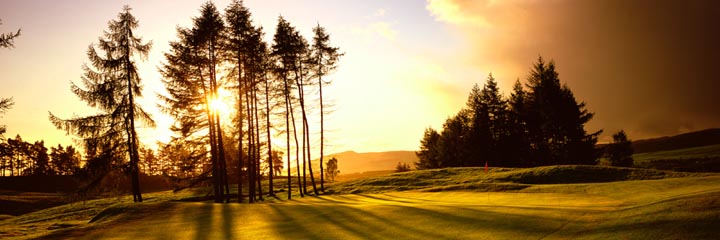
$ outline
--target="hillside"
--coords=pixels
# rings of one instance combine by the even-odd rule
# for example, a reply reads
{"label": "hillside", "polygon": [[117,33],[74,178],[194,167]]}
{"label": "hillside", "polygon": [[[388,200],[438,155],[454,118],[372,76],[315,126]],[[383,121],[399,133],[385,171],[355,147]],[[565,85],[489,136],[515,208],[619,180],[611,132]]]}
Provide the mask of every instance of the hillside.
{"label": "hillside", "polygon": [[[340,174],[344,174],[359,173],[373,171],[394,170],[398,162],[402,162],[413,166],[418,159],[414,151],[399,151],[377,152],[359,153],[352,151],[347,151],[345,152],[331,154],[324,157],[325,162],[332,157],[336,157],[338,160],[338,167],[340,171]],[[317,159],[316,159],[313,166],[317,166]]]}
{"label": "hillside", "polygon": [[528,168],[491,168],[486,172],[484,168],[476,167],[421,170],[368,177],[352,181],[340,182],[330,186],[329,191],[336,194],[380,193],[411,190],[432,192],[441,191],[451,191],[455,190],[488,192],[517,190],[544,185],[576,184],[599,183],[644,180],[653,180],[671,178],[700,177],[720,177],[717,173],[700,173],[678,172],[650,169],[579,165],[559,165]]}
{"label": "hillside", "polygon": [[635,153],[642,153],[673,150],[687,148],[720,144],[720,128],[715,128],[711,129],[707,129],[699,131],[686,133],[673,136],[669,136],[657,138],[637,140],[633,140],[633,148]]}

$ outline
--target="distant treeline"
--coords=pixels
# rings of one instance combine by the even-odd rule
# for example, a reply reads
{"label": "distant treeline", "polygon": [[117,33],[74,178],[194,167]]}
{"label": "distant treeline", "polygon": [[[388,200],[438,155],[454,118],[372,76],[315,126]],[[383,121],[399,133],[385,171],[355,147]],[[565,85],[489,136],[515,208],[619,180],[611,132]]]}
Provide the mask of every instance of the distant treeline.
{"label": "distant treeline", "polygon": [[9,138],[4,141],[0,140],[0,176],[37,176],[60,175],[73,175],[80,172],[80,161],[81,157],[74,147],[70,146],[64,147],[60,145],[51,148],[48,154],[48,148],[44,146],[44,141],[37,141],[33,143],[26,142],[18,135],[14,138]]}
{"label": "distant treeline", "polygon": [[448,118],[439,132],[431,128],[426,129],[417,155],[419,159],[415,168],[424,169],[451,167],[480,166],[525,167],[565,164],[595,164],[600,153],[594,148],[600,131],[589,133],[585,131],[584,125],[593,117],[593,113],[586,111],[584,102],[578,102],[567,85],[561,84],[553,61],[546,62],[540,57],[531,70],[525,86],[517,79],[510,96],[504,97],[499,91],[495,80],[491,74],[482,88],[476,84],[471,91],[465,108],[454,116]]}

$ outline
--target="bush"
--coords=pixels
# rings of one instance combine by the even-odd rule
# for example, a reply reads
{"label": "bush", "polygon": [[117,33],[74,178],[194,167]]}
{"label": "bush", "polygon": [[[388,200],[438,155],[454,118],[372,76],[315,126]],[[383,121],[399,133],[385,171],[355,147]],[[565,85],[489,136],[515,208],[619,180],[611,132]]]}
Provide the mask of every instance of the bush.
{"label": "bush", "polygon": [[406,172],[411,170],[410,166],[408,164],[400,162],[398,162],[395,172]]}

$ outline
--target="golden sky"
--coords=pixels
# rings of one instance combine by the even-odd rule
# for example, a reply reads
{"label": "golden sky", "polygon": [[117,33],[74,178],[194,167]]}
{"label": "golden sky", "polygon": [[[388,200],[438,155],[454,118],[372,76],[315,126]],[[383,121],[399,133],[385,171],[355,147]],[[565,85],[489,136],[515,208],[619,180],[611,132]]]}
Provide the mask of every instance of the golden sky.
{"label": "golden sky", "polygon": [[[244,3],[251,10],[255,24],[263,25],[269,42],[280,14],[307,37],[311,38],[311,30],[318,22],[330,32],[332,43],[346,53],[332,78],[334,82],[326,91],[333,104],[333,111],[326,119],[328,152],[357,151],[416,150],[425,127],[440,128],[445,119],[462,108],[473,83],[483,83],[490,72],[495,76],[502,91],[507,95],[515,79],[525,79],[529,68],[539,55],[556,61],[561,81],[565,82],[596,116],[586,127],[587,131],[607,130],[601,141],[618,129],[625,129],[632,139],[661,136],[720,126],[718,82],[712,73],[720,58],[718,30],[720,7],[713,1],[655,1],[515,0],[499,1],[439,0],[417,1],[301,1],[281,0],[259,1],[248,0]],[[22,27],[22,36],[17,39],[13,49],[0,49],[0,97],[13,97],[16,104],[0,121],[8,127],[6,138],[19,134],[27,141],[45,140],[47,145],[67,144],[72,140],[47,120],[48,110],[59,116],[86,115],[90,110],[69,91],[70,81],[79,82],[88,45],[95,42],[126,3],[141,24],[135,33],[154,43],[149,59],[138,64],[145,87],[142,103],[158,120],[158,128],[140,130],[144,144],[168,140],[170,118],[157,112],[155,94],[163,91],[158,70],[170,41],[175,40],[176,26],[188,27],[203,1],[70,1],[4,0],[0,2],[0,32],[7,33]],[[222,11],[229,1],[213,1]]]}

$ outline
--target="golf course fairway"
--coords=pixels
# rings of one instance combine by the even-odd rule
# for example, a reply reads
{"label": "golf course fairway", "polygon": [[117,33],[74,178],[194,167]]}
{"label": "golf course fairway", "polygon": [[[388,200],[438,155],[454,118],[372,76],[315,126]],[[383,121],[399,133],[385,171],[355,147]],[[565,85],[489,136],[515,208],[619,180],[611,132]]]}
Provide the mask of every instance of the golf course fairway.
{"label": "golf course fairway", "polygon": [[465,192],[461,191],[439,192],[391,192],[387,193],[331,195],[300,198],[256,204],[219,204],[192,202],[166,202],[120,205],[108,208],[85,226],[55,232],[42,238],[113,239],[711,239],[720,237],[720,176],[584,184],[534,185],[521,191],[505,192]]}

